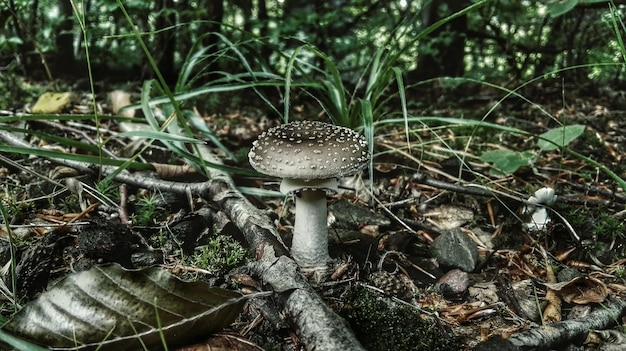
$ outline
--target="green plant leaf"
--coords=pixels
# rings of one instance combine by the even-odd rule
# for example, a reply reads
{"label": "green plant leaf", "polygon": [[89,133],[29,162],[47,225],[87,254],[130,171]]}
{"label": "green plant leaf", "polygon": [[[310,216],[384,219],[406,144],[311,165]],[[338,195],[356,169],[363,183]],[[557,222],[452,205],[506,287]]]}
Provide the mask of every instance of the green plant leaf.
{"label": "green plant leaf", "polygon": [[203,143],[203,141],[192,138],[187,137],[180,135],[175,135],[170,133],[155,131],[145,131],[138,130],[134,131],[122,132],[116,135],[117,138],[124,137],[131,137],[131,136],[150,139],[163,140],[182,142],[193,143]]}
{"label": "green plant leaf", "polygon": [[579,0],[558,0],[546,4],[547,9],[549,14],[553,17],[557,17],[562,15],[572,10],[579,2]]}
{"label": "green plant leaf", "polygon": [[45,348],[22,339],[15,336],[5,331],[0,329],[0,340],[12,346],[17,350],[28,351],[46,351],[50,349]]}
{"label": "green plant leaf", "polygon": [[514,173],[521,167],[527,166],[531,164],[533,153],[531,152],[526,152],[520,153],[509,150],[491,150],[483,153],[480,157],[481,160],[485,162],[492,163],[493,167],[492,173],[498,175],[509,175]]}
{"label": "green plant leaf", "polygon": [[137,270],[127,270],[118,265],[94,266],[88,271],[71,274],[37,299],[28,303],[2,330],[17,336],[56,349],[94,349],[97,345],[99,350],[121,350],[162,349],[161,333],[170,346],[182,344],[193,338],[220,330],[232,322],[240,313],[245,300],[239,293],[210,286],[203,282],[183,282],[164,269],[152,268]]}
{"label": "green plant leaf", "polygon": [[[76,161],[95,164],[98,165],[107,165],[120,166],[127,162],[127,160],[112,159],[107,157],[100,157],[96,155],[90,155],[70,153],[61,152],[53,150],[48,150],[31,147],[24,147],[0,145],[0,153],[12,153],[26,155],[32,155],[44,157],[51,159],[63,159]],[[151,170],[154,168],[149,164],[137,162],[130,162],[127,166],[136,169]]]}
{"label": "green plant leaf", "polygon": [[577,124],[575,125],[571,125],[555,128],[548,131],[540,135],[537,144],[539,148],[543,151],[547,151],[554,150],[567,145],[572,141],[579,137],[585,131],[585,126]]}

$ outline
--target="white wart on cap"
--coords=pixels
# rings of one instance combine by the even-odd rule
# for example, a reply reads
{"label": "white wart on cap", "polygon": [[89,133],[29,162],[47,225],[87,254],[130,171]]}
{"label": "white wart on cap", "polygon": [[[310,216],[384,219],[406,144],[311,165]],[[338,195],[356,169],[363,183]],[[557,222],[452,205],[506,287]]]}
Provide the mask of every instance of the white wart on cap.
{"label": "white wart on cap", "polygon": [[249,155],[249,160],[252,167],[261,173],[282,178],[305,180],[336,178],[356,173],[367,165],[369,158],[369,153],[367,143],[364,137],[350,129],[326,123],[315,121],[297,121],[272,128],[261,134],[254,143]]}

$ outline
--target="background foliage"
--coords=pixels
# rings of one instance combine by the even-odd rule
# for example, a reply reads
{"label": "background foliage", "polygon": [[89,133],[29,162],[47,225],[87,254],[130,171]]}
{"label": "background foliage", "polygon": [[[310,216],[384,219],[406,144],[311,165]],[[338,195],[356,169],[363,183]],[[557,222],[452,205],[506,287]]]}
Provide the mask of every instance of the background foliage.
{"label": "background foliage", "polygon": [[[615,31],[622,31],[623,2],[569,0],[548,2],[495,0],[438,28],[422,40],[415,40],[419,33],[435,22],[472,4],[470,0],[406,1],[340,0],[317,2],[298,0],[271,1],[259,0],[218,1],[210,0],[184,1],[164,0],[152,2],[124,0],[124,5],[156,60],[159,68],[168,82],[173,83],[189,52],[203,49],[208,58],[203,81],[210,80],[216,72],[243,72],[242,63],[225,53],[228,43],[246,43],[246,54],[255,56],[252,69],[284,74],[287,67],[286,55],[304,43],[311,44],[331,58],[346,83],[355,86],[378,49],[398,54],[395,64],[406,72],[407,85],[438,76],[465,76],[477,79],[492,79],[500,81],[528,79],[565,67],[592,64],[584,68],[561,73],[578,81],[590,79],[619,80],[624,76],[622,64],[595,70],[593,65],[624,62],[619,50],[621,43]],[[2,0],[0,4],[0,72],[13,71],[35,78],[85,78],[87,74],[85,45],[89,48],[91,63],[96,79],[124,81],[150,78],[153,74],[116,0],[91,1],[65,0],[51,1]],[[314,65],[324,65],[322,58],[311,54],[306,58]],[[81,33],[81,21],[84,21],[86,36]]]}
{"label": "background foliage", "polygon": [[[321,117],[360,130],[368,140],[373,155],[369,178],[378,182],[370,182],[370,194],[380,185],[381,202],[398,203],[414,193],[397,192],[386,184],[388,180],[423,169],[443,177],[460,178],[504,192],[532,193],[541,182],[550,183],[565,196],[584,184],[605,184],[606,176],[626,190],[620,110],[625,110],[623,85],[626,50],[623,43],[625,1],[579,0],[516,1],[502,0],[333,0],[329,1],[267,0],[160,0],[156,2],[111,0],[0,0],[0,111],[4,141],[13,135],[31,135],[31,143],[0,145],[3,154],[28,155],[112,166],[93,183],[98,192],[116,197],[114,178],[125,169],[158,170],[151,162],[186,163],[210,178],[213,169],[239,175],[256,175],[245,167],[251,139],[278,119]],[[576,239],[582,259],[586,253],[607,263],[623,258],[624,245],[615,241],[624,237],[622,222],[573,207],[562,207],[578,231],[588,236]],[[217,238],[192,253],[191,264],[212,271],[241,264],[247,252]],[[132,223],[150,227],[161,220],[162,207],[157,196],[135,196]],[[72,109],[51,109],[41,114],[23,104],[44,92],[61,91],[64,99],[75,99]],[[151,140],[139,149],[117,151],[115,138],[136,136]],[[113,91],[136,103],[125,110],[115,110],[103,102]],[[21,201],[0,208],[6,223],[28,209]],[[610,204],[623,204],[623,197],[607,185],[583,190],[611,197]],[[151,129],[115,133],[123,122],[146,121]],[[557,226],[551,234],[562,247],[569,247],[571,231]],[[81,121],[81,127],[97,134],[86,138],[82,131],[69,131],[58,121]],[[200,149],[201,140],[208,140],[221,151],[222,159]],[[59,208],[78,208],[80,198],[73,195],[58,201]],[[480,172],[491,162],[491,177],[509,177],[510,183],[495,182]],[[422,215],[413,204],[401,215],[411,222]],[[38,140],[49,141],[70,149],[32,148]],[[502,200],[501,212],[521,223],[518,213]],[[267,108],[259,113],[239,112],[255,102]],[[214,251],[227,247],[232,256],[216,257]],[[6,195],[21,200],[21,185]],[[12,269],[13,292],[17,292],[18,270]],[[502,226],[509,237],[519,237],[519,225],[514,231]],[[269,190],[255,188],[256,194],[276,195]],[[165,239],[160,231],[153,236],[155,243]],[[240,125],[243,133],[229,133]],[[137,112],[136,117],[123,116],[127,112]]]}

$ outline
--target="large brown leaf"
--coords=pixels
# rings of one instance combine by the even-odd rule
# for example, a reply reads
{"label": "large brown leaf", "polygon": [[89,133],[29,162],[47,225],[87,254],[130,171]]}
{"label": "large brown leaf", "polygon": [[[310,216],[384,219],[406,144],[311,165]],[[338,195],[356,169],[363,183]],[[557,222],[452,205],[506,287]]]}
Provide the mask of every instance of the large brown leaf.
{"label": "large brown leaf", "polygon": [[161,332],[169,346],[185,344],[224,328],[238,316],[245,300],[239,293],[210,286],[202,282],[183,282],[164,269],[152,268],[140,270],[127,270],[118,265],[95,266],[90,270],[70,275],[34,301],[30,302],[5,326],[4,330],[33,342],[56,349],[93,349],[100,346],[99,350],[129,350],[144,349],[153,350],[162,348]]}

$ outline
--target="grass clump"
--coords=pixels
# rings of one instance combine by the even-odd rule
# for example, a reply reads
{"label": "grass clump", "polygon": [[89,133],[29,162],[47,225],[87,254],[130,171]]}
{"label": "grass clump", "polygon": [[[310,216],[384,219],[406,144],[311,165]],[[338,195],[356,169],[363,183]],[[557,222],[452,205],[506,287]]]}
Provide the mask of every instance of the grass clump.
{"label": "grass clump", "polygon": [[357,338],[367,350],[459,350],[463,348],[460,342],[439,329],[436,323],[422,317],[417,309],[404,305],[393,303],[388,297],[359,285],[355,285],[346,291],[344,303],[337,312],[348,321]]}
{"label": "grass clump", "polygon": [[247,251],[241,244],[230,236],[217,234],[209,239],[207,245],[196,248],[191,260],[192,265],[209,271],[215,275],[221,275],[240,265],[245,264],[247,257]]}
{"label": "grass clump", "polygon": [[134,225],[143,226],[152,226],[165,220],[169,214],[168,209],[164,207],[164,200],[159,194],[153,193],[147,193],[139,196],[134,204],[134,212],[131,216],[131,220]]}
{"label": "grass clump", "polygon": [[131,218],[133,223],[140,226],[146,226],[154,224],[154,219],[157,213],[158,207],[156,203],[156,198],[154,194],[149,194],[139,198],[136,204],[136,211],[132,214]]}
{"label": "grass clump", "polygon": [[614,271],[613,274],[616,278],[622,279],[626,279],[626,267],[621,265],[619,266],[617,266]]}
{"label": "grass clump", "polygon": [[623,222],[616,218],[611,214],[606,212],[602,212],[599,214],[598,223],[595,229],[595,233],[599,239],[611,242],[617,240],[623,240],[626,236],[626,227]]}

